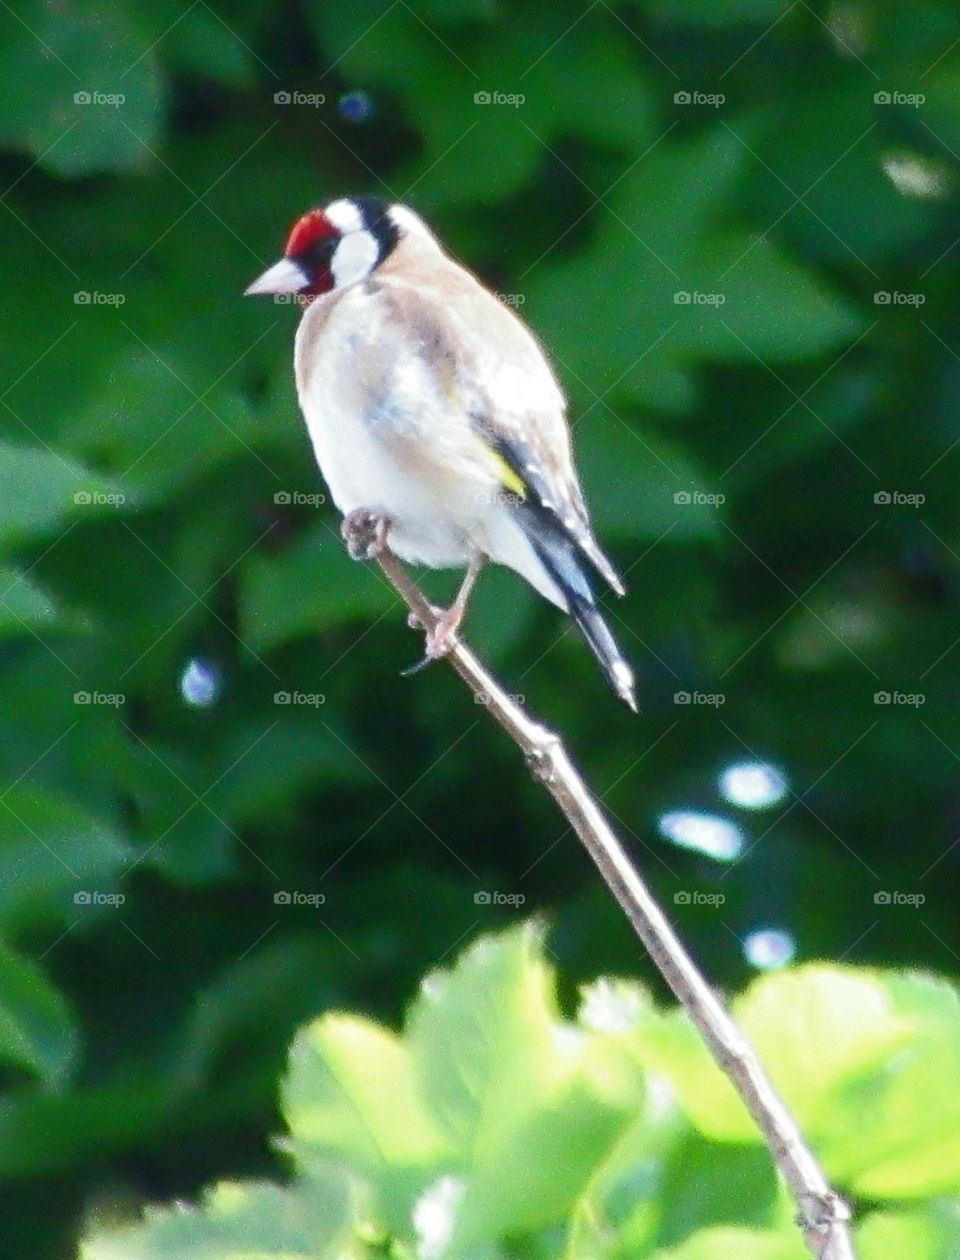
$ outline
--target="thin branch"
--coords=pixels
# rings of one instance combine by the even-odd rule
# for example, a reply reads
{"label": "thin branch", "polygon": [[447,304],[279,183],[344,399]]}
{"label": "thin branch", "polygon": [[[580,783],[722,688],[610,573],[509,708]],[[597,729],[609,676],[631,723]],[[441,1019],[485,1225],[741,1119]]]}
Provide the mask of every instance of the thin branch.
{"label": "thin branch", "polygon": [[[775,1162],[798,1206],[797,1219],[810,1253],[819,1260],[856,1260],[848,1223],[850,1215],[847,1205],[833,1190],[793,1118],[766,1075],[754,1053],[725,1008],[696,967],[606,821],[599,806],[569,758],[558,735],[529,717],[509,696],[458,638],[446,658],[496,721],[522,750],[533,775],[547,788],[571,824],[659,970],[703,1038],[715,1061],[733,1084],[759,1128]],[[424,630],[434,629],[438,615],[400,561],[389,550],[372,547],[373,557]]]}

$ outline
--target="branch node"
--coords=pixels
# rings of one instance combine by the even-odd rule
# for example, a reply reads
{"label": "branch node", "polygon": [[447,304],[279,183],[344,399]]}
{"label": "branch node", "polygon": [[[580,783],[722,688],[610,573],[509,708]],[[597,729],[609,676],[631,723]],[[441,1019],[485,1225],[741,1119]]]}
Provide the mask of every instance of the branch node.
{"label": "branch node", "polygon": [[526,750],[525,755],[526,764],[532,776],[535,780],[548,786],[556,782],[557,776],[555,753],[560,744],[560,740],[555,736],[546,736],[543,742]]}

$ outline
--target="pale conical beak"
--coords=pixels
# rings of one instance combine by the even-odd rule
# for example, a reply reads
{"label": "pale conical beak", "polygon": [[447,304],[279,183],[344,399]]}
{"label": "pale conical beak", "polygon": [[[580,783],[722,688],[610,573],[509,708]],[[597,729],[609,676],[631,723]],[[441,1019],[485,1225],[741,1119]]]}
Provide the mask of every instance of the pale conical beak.
{"label": "pale conical beak", "polygon": [[283,258],[267,270],[245,289],[245,295],[294,294],[309,284],[309,278],[298,264],[288,258]]}

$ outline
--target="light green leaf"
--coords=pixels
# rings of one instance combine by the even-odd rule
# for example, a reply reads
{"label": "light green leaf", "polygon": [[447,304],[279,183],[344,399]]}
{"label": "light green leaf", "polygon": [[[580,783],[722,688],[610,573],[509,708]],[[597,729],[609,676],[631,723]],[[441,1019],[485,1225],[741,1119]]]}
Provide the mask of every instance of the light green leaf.
{"label": "light green leaf", "polygon": [[[894,1051],[911,1040],[911,1025],[899,1014],[887,988],[872,973],[824,965],[813,965],[758,978],[732,1006],[739,1026],[802,1125],[813,1136],[831,1124],[838,1090],[855,1076],[874,1070]],[[678,1012],[671,1012],[659,1023],[649,1022],[637,1033],[641,1055],[648,1066],[670,1079],[694,1123],[710,1138],[727,1141],[761,1140],[755,1126],[726,1077],[715,1066],[692,1027]]]}
{"label": "light green leaf", "polygon": [[656,1251],[650,1260],[734,1260],[794,1260],[804,1260],[809,1254],[803,1244],[799,1230],[784,1234],[737,1228],[718,1227],[699,1231],[678,1247]]}
{"label": "light green leaf", "polygon": [[327,1260],[357,1260],[364,1252],[354,1235],[357,1191],[345,1175],[330,1168],[322,1176],[300,1177],[288,1188],[264,1183],[221,1182],[211,1189],[199,1207],[147,1211],[142,1225],[96,1233],[81,1245],[80,1260]]}
{"label": "light green leaf", "polygon": [[365,1019],[329,1014],[301,1031],[292,1047],[289,1068],[282,1090],[283,1111],[293,1139],[292,1149],[303,1158],[318,1155],[341,1161],[375,1185],[384,1216],[397,1230],[409,1223],[409,1211],[419,1192],[452,1155],[450,1143],[430,1115],[416,1079],[408,1047],[395,1034]]}
{"label": "light green leaf", "polygon": [[55,1090],[64,1084],[76,1060],[79,1039],[73,1017],[64,998],[36,965],[0,945],[0,1062],[14,1063],[37,1076],[46,1087]]}
{"label": "light green leaf", "polygon": [[[458,1151],[465,1187],[456,1209],[452,1230],[453,1250],[562,1221],[641,1105],[643,1094],[641,1079],[616,1040],[592,1036],[559,1021],[552,977],[544,961],[535,931],[530,927],[483,939],[467,951],[453,970],[428,977],[410,1015],[411,1045],[421,1089],[436,1119]],[[550,1160],[543,1160],[543,1151],[555,1152]]]}
{"label": "light green leaf", "polygon": [[906,1212],[873,1212],[866,1217],[856,1232],[856,1243],[860,1260],[888,1260],[892,1257],[908,1257],[912,1260],[956,1260],[960,1253],[960,1207],[955,1200],[932,1204],[929,1209]]}

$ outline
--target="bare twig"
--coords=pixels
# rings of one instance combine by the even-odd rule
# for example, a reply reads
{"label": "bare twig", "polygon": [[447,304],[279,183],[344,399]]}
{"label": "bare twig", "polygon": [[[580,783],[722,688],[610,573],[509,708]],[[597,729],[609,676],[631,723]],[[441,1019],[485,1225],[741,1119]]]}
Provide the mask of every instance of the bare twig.
{"label": "bare twig", "polygon": [[[597,803],[570,760],[558,735],[526,715],[461,641],[455,640],[447,659],[492,716],[520,747],[534,776],[544,784],[570,822],[658,968],[708,1046],[715,1061],[731,1081],[758,1126],[798,1208],[797,1219],[810,1253],[819,1260],[856,1260],[849,1228],[849,1208],[832,1189],[791,1115],[722,1003],[704,980],[607,823]],[[434,628],[438,615],[398,559],[385,548],[370,548],[386,577],[426,631]]]}

